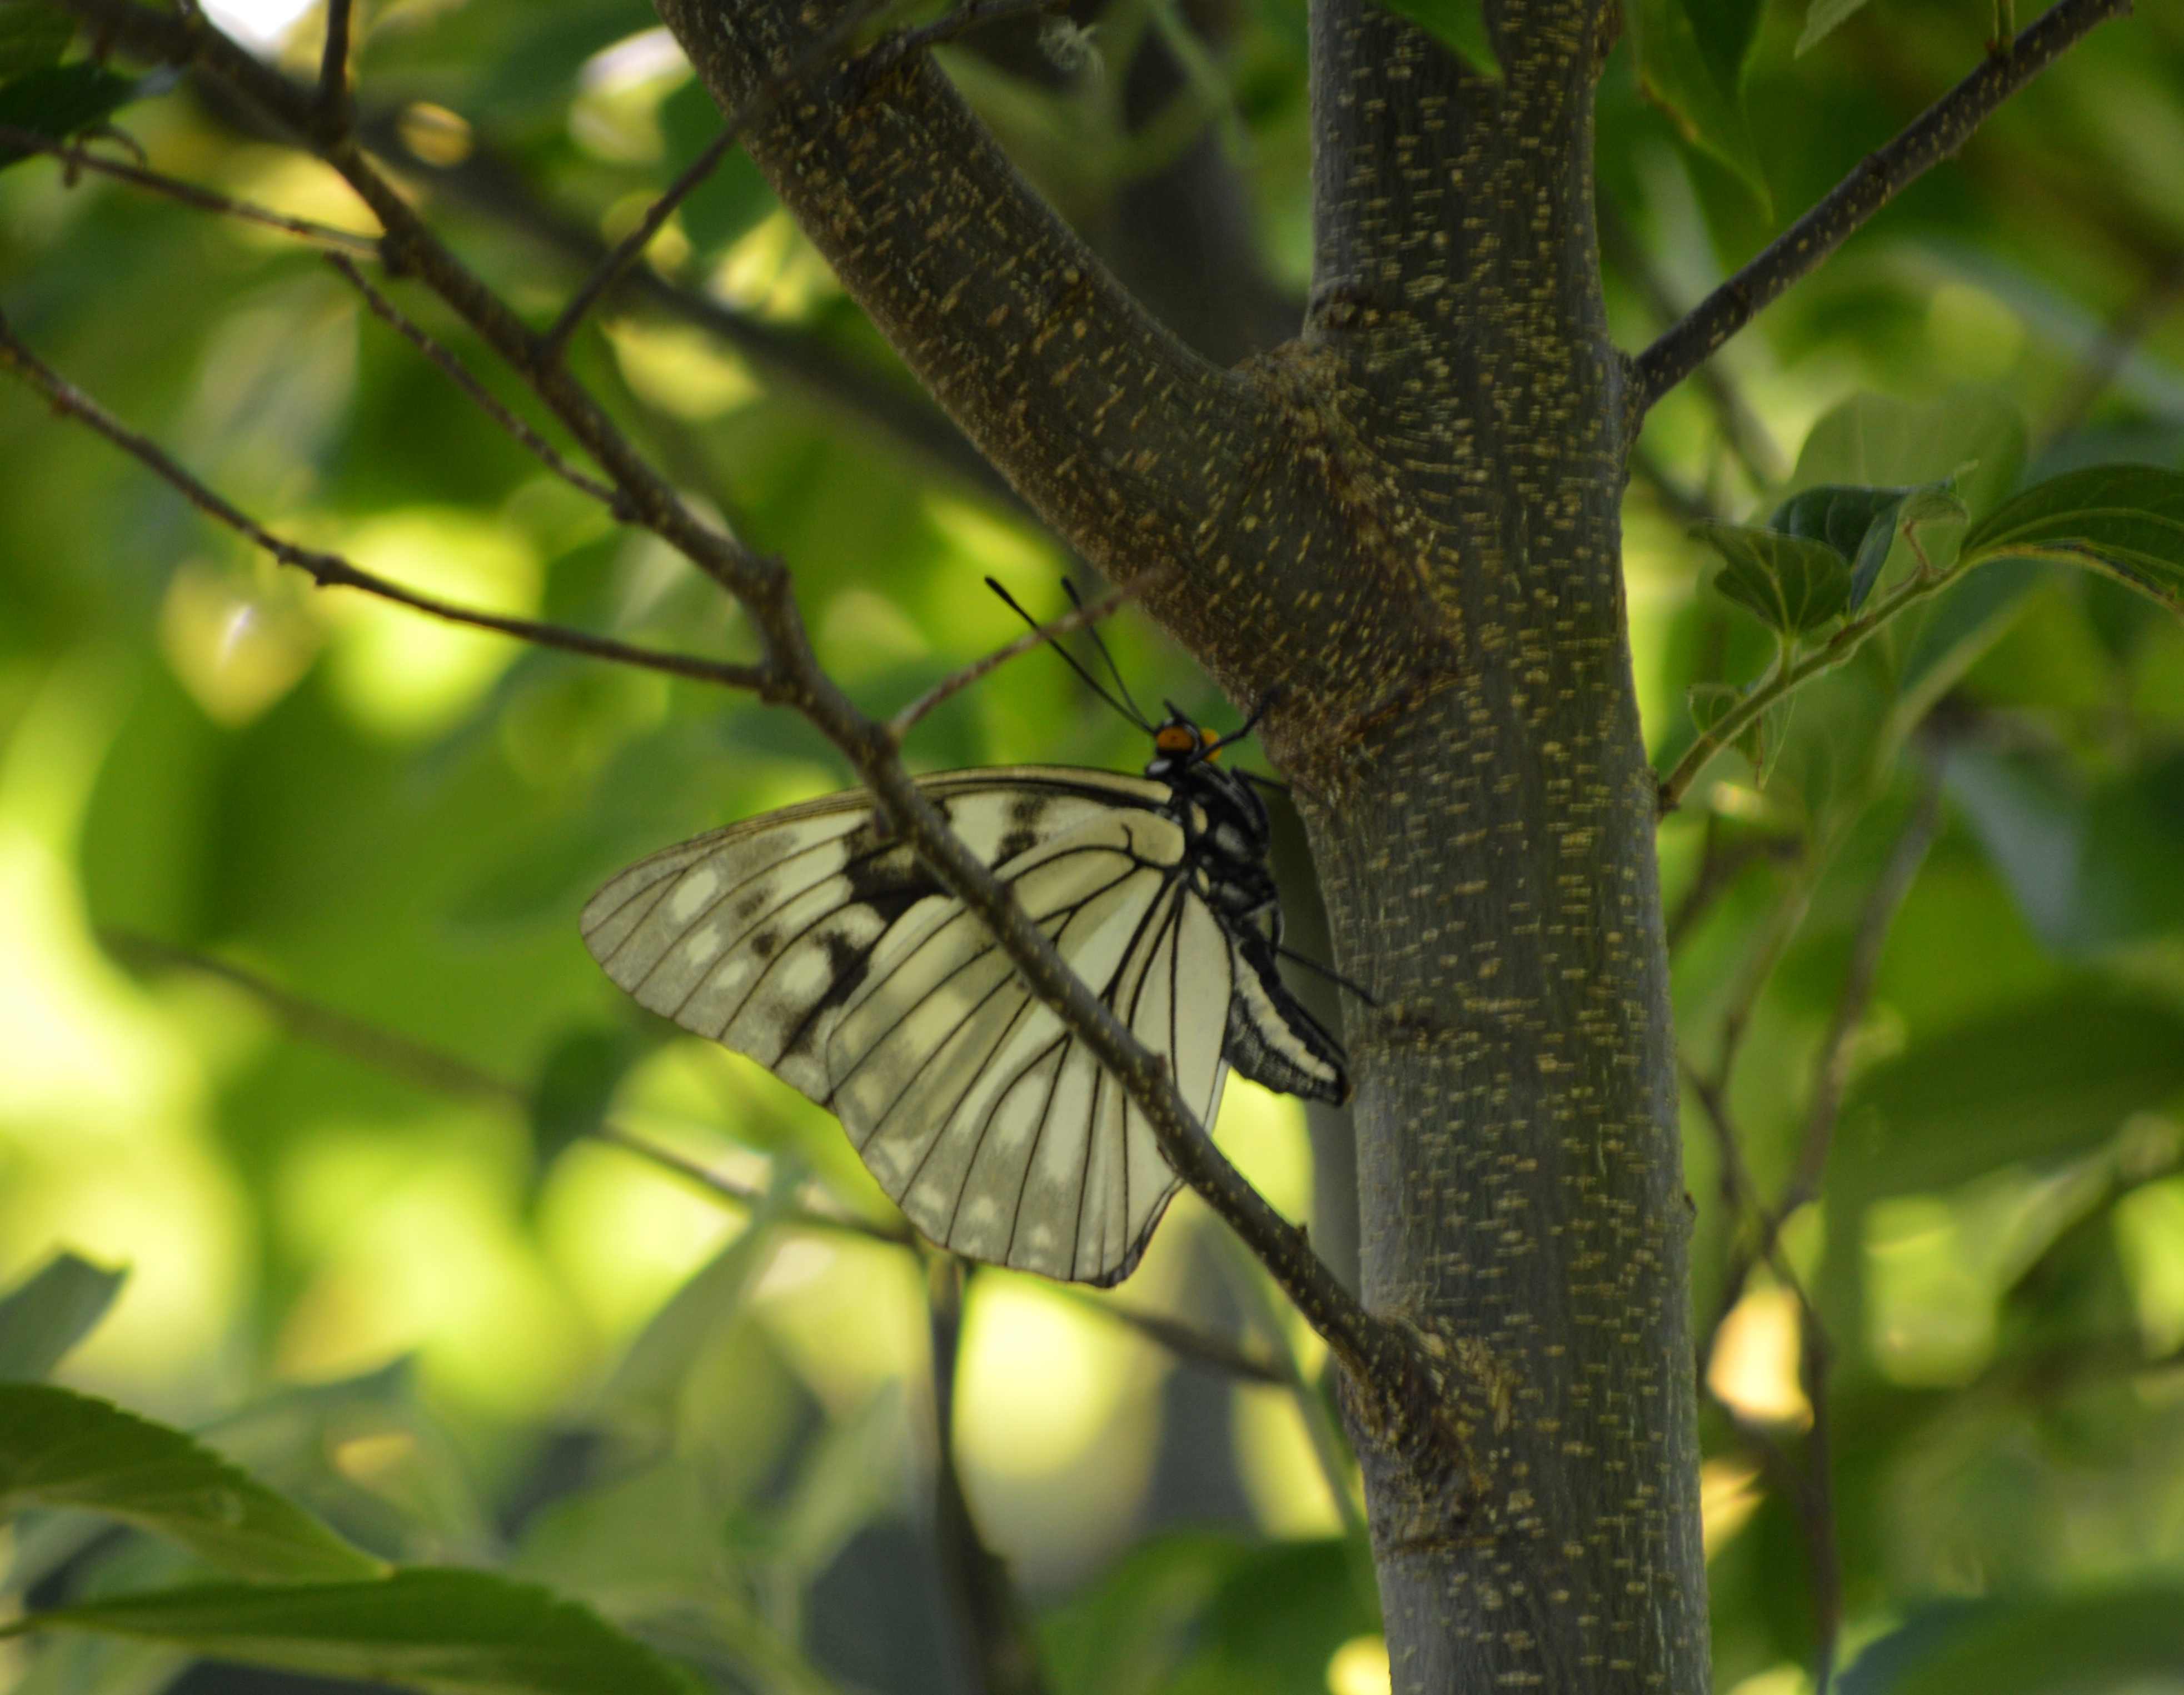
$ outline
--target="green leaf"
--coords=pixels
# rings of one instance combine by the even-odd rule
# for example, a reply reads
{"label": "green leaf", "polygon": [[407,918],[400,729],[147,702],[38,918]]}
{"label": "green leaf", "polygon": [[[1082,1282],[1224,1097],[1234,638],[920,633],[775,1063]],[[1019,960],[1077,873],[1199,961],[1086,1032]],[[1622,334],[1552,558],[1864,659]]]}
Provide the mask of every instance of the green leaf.
{"label": "green leaf", "polygon": [[2108,574],[2176,611],[2184,612],[2184,475],[2150,466],[2093,466],[2036,485],[1974,526],[1963,540],[1964,553],[1983,560],[2013,557],[2061,560]]}
{"label": "green leaf", "polygon": [[126,1270],[107,1270],[70,1252],[58,1255],[30,1278],[0,1299],[0,1381],[42,1379],[103,1318],[126,1278]]}
{"label": "green leaf", "polygon": [[2053,574],[2050,568],[2036,561],[2003,561],[1959,578],[1936,600],[1928,603],[1934,610],[1908,642],[1898,677],[1897,717],[1905,728],[1924,718],[1933,705],[2008,633],[2022,612],[2032,589]]}
{"label": "green leaf", "polygon": [[1750,0],[1630,0],[1624,14],[1634,42],[1641,91],[1668,115],[1688,143],[1715,158],[1746,184],[1768,216],[1772,217],[1771,195],[1749,128],[1743,102],[1743,80],[1760,8]]}
{"label": "green leaf", "polygon": [[1823,484],[1802,490],[1785,500],[1768,520],[1768,527],[1788,534],[1826,543],[1848,562],[1856,557],[1874,527],[1893,515],[1910,489],[1903,487]]}
{"label": "green leaf", "polygon": [[1847,603],[1852,577],[1846,559],[1828,544],[1760,527],[1708,522],[1696,526],[1694,532],[1716,549],[1726,563],[1713,585],[1726,597],[1750,611],[1781,635],[1794,636],[1816,629],[1841,613]]}
{"label": "green leaf", "polygon": [[101,1400],[41,1384],[0,1384],[0,1514],[11,1515],[28,1507],[72,1508],[104,1514],[176,1542],[214,1565],[255,1580],[281,1582],[372,1575],[385,1570],[382,1563],[347,1542],[314,1517],[181,1431],[146,1420]]}
{"label": "green leaf", "polygon": [[538,1587],[480,1571],[413,1567],[369,1581],[275,1586],[219,1585],[141,1594],[36,1613],[0,1629],[0,1636],[58,1627],[157,1640],[208,1656],[319,1675],[395,1682],[445,1695],[694,1695],[696,1681],[653,1650],[609,1625],[593,1611]]}
{"label": "green leaf", "polygon": [[1251,1690],[1256,1695],[1319,1695],[1328,1687],[1326,1668],[1335,1650],[1353,1636],[1377,1631],[1382,1623],[1368,1599],[1370,1586],[1360,1580],[1351,1562],[1357,1553],[1340,1538],[1277,1543],[1255,1550],[1228,1574],[1197,1622],[1195,1651],[1162,1688],[1166,1695],[1227,1695],[1229,1691]]}
{"label": "green leaf", "polygon": [[1839,1695],[1956,1695],[1975,1689],[1982,1695],[2077,1695],[2075,1692],[2160,1687],[2174,1677],[2180,1657],[2179,1619],[2184,1616],[2184,1587],[2169,1586],[2117,1593],[2052,1597],[2011,1596],[1940,1605],[1916,1614],[1903,1627],[1869,1645],[1839,1679]]}
{"label": "green leaf", "polygon": [[2165,935],[2184,926],[2184,754],[2112,778],[2088,791],[2056,761],[2029,754],[1965,747],[1953,750],[1947,767],[1948,789],[2043,942],[2059,953],[2081,953]]}
{"label": "green leaf", "polygon": [[1803,55],[1867,3],[1867,0],[1810,0],[1805,24],[1793,48],[1793,56]]}
{"label": "green leaf", "polygon": [[2081,1155],[2103,1146],[2130,1113],[2160,1107],[2184,1086],[2184,1014],[2158,1001],[2126,996],[2094,984],[2079,987],[1919,1042],[1862,1077],[1846,1100],[1835,1168],[1847,1188],[1869,1197],[1949,1188],[2014,1161],[2053,1161]]}
{"label": "green leaf", "polygon": [[572,1142],[599,1128],[619,1084],[637,1055],[637,1045],[627,1025],[611,1029],[582,1026],[567,1032],[550,1046],[531,1092],[529,1108],[535,1162],[542,1170]]}
{"label": "green leaf", "polygon": [[1869,393],[1853,396],[1825,415],[1808,434],[1789,487],[1805,490],[1819,485],[1904,486],[1950,482],[1964,507],[1975,516],[1991,510],[2008,495],[2025,461],[2026,431],[2017,407],[2001,394],[1981,387],[1968,386],[1947,392],[1930,404],[1917,404]]}
{"label": "green leaf", "polygon": [[1686,704],[1693,722],[1701,734],[1707,734],[1744,700],[1744,691],[1733,684],[1721,682],[1702,682],[1691,684],[1686,690]]}
{"label": "green leaf", "polygon": [[1485,24],[1482,0],[1381,0],[1387,9],[1419,25],[1458,54],[1472,70],[1497,83],[1504,75]]}
{"label": "green leaf", "polygon": [[1172,1532],[1139,1546],[1095,1582],[1046,1614],[1041,1627],[1043,1659],[1058,1695],[1088,1695],[1115,1690],[1159,1689],[1165,1695],[1212,1695],[1213,1692],[1248,1689],[1258,1695],[1325,1695],[1328,1660],[1343,1642],[1380,1626],[1351,1566],[1351,1550],[1339,1539],[1252,1546],[1215,1531]]}
{"label": "green leaf", "polygon": [[[140,87],[137,80],[118,75],[88,60],[38,68],[0,86],[0,126],[28,130],[57,142],[100,122],[131,99]],[[27,149],[0,146],[0,169],[31,155]]]}
{"label": "green leaf", "polygon": [[75,18],[57,8],[35,0],[11,0],[0,6],[0,83],[58,62],[74,36]]}

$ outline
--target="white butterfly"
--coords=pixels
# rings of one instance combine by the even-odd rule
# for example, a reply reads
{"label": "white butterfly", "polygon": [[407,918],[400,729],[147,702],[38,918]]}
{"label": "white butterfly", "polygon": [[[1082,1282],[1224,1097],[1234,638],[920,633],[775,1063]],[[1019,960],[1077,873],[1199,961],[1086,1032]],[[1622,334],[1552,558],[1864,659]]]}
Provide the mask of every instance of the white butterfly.
{"label": "white butterfly", "polygon": [[[702,836],[644,860],[606,884],[582,914],[582,938],[610,977],[649,1009],[759,1062],[838,1116],[875,1179],[926,1237],[967,1257],[1105,1286],[1133,1270],[1178,1181],[1149,1123],[1094,1057],[1025,986],[981,919],[945,892],[861,789],[809,801]],[[1212,763],[1220,743],[1171,706],[1143,778],[1087,769],[1018,766],[922,778],[918,786],[1047,934],[1061,955],[1145,1045],[1168,1058],[1176,1085],[1205,1125],[1215,1121],[1228,1067],[1283,1092],[1339,1102],[1349,1092],[1341,1047],[1288,992],[1275,967],[1281,929],[1264,805],[1243,778]]]}

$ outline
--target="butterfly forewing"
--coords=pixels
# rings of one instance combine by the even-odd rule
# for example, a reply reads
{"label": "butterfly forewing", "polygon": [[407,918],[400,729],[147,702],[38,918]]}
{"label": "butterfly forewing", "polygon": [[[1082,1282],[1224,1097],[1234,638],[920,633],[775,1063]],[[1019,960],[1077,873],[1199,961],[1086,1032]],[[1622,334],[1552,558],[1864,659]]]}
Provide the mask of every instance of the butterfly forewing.
{"label": "butterfly forewing", "polygon": [[[1113,1282],[1133,1267],[1176,1183],[1149,1128],[1095,1060],[1023,986],[982,922],[943,892],[906,844],[886,833],[863,791],[851,791],[734,826],[654,855],[608,883],[584,911],[582,934],[610,976],[644,1005],[694,1032],[749,1055],[839,1116],[878,1180],[928,1237],[972,1257],[1080,1280]],[[928,778],[920,785],[972,850],[996,870],[1076,970],[1144,1040],[1169,1056],[1186,1097],[1209,1118],[1218,1103],[1228,967],[1227,943],[1181,873],[1184,833],[1159,806],[1169,790],[1145,779],[1045,768],[1000,768]],[[1200,951],[1213,961],[1221,981],[1178,990],[1184,960]]]}

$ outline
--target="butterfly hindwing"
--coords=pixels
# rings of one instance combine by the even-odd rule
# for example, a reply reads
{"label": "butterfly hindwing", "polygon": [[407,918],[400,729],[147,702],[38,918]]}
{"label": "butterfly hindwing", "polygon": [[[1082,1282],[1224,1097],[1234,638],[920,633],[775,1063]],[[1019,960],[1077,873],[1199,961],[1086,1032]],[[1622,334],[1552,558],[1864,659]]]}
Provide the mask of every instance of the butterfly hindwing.
{"label": "butterfly hindwing", "polygon": [[[909,925],[879,950],[828,1039],[833,1107],[876,1177],[926,1235],[967,1256],[1078,1280],[1109,1283],[1127,1274],[1177,1183],[1148,1125],[1092,1056],[1023,985],[981,921],[952,903]],[[1073,970],[1148,1044],[1169,1055],[1188,1101],[1208,1113],[1218,1104],[1223,1008],[1228,995],[1227,949],[1217,924],[1180,874],[1185,842],[1180,828],[1163,815],[1113,811],[996,867]],[[1183,984],[1181,958],[1201,956],[1219,980]]]}
{"label": "butterfly hindwing", "polygon": [[1349,1086],[1342,1049],[1289,990],[1280,977],[1272,940],[1257,930],[1241,923],[1229,927],[1234,953],[1234,993],[1228,1008],[1225,1052],[1237,1072],[1270,1089],[1304,1098],[1340,1103],[1347,1098]]}

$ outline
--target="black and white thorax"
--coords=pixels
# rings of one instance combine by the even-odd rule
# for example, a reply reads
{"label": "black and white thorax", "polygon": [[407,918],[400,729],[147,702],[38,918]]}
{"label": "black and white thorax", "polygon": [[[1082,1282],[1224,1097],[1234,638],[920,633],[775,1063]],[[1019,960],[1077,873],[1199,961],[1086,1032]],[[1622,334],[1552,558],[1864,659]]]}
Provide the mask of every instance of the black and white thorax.
{"label": "black and white thorax", "polygon": [[1180,713],[1173,712],[1156,731],[1156,756],[1145,767],[1146,778],[1168,784],[1185,837],[1185,866],[1227,934],[1237,957],[1224,1057],[1238,1073],[1279,1092],[1339,1103],[1347,1099],[1349,1086],[1341,1047],[1289,990],[1279,972],[1278,959],[1284,933],[1277,886],[1271,870],[1272,828],[1264,801],[1246,779],[1212,762],[1219,744]]}
{"label": "black and white thorax", "polygon": [[[583,912],[583,939],[610,976],[649,1009],[758,1062],[838,1117],[872,1174],[924,1235],[966,1257],[1101,1285],[1128,1274],[1178,1182],[1144,1114],[1058,1018],[1032,995],[980,918],[945,889],[864,790],[851,790],[752,819],[655,854],[607,883]],[[1142,778],[1069,767],[1022,767],[958,771],[917,779],[922,791],[1121,1022],[1169,1064],[1175,1084],[1203,1124],[1213,1123],[1229,1067],[1277,1091],[1339,1102],[1349,1091],[1341,1047],[1287,990],[1277,968],[1282,933],[1265,806],[1244,778],[1214,762],[1223,744],[1173,711],[1154,729],[1155,753]]]}

